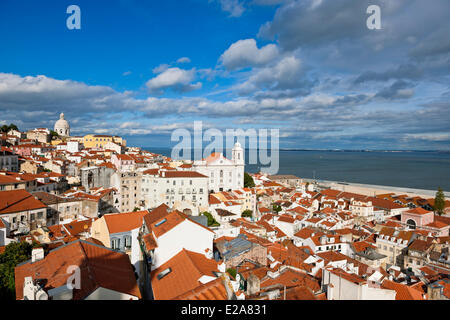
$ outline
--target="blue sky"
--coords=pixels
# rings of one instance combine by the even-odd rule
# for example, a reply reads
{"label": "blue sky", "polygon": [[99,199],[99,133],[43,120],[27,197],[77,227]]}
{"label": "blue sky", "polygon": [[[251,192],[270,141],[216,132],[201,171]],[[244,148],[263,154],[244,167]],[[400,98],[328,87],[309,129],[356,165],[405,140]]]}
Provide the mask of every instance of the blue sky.
{"label": "blue sky", "polygon": [[[51,128],[62,111],[72,126],[72,133],[78,135],[89,133],[117,134],[125,136],[130,144],[148,147],[171,147],[170,134],[177,128],[192,128],[194,120],[202,120],[205,128],[279,128],[280,146],[288,148],[349,149],[450,149],[450,42],[449,1],[435,0],[432,6],[421,0],[360,0],[193,0],[173,1],[117,0],[101,1],[1,0],[0,5],[0,124],[16,123],[23,130],[43,126]],[[368,30],[366,9],[371,4],[380,5],[382,17],[382,30]],[[68,30],[66,8],[73,3],[81,8],[81,30]]]}

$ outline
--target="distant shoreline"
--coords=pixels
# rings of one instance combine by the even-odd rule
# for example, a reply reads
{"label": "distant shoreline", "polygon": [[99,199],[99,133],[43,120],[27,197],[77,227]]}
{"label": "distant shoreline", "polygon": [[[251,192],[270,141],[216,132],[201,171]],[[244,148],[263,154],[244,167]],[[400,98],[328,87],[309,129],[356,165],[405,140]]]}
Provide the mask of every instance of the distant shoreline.
{"label": "distant shoreline", "polygon": [[[394,150],[360,149],[313,149],[291,148],[281,148],[272,150],[275,151],[294,151],[317,152],[347,152],[351,153],[370,152],[397,153],[450,153],[450,150]],[[151,149],[171,150],[173,148],[167,147],[142,147],[142,149],[151,151]],[[245,149],[248,150],[267,150],[271,151],[272,149],[265,149],[259,148],[257,149]],[[197,150],[192,148],[189,150]],[[223,150],[227,150],[225,147]]]}

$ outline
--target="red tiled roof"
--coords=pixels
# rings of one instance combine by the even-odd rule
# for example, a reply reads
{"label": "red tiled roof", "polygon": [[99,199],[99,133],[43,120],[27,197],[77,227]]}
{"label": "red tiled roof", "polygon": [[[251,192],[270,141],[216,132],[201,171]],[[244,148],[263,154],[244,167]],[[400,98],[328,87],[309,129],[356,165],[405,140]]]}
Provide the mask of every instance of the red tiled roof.
{"label": "red tiled roof", "polygon": [[[212,277],[216,277],[213,272],[218,272],[218,266],[216,261],[212,259],[207,259],[204,255],[183,249],[171,259],[156,269],[151,272],[151,280],[154,296],[156,300],[170,300],[175,298],[197,288],[203,284],[198,280],[204,275]],[[160,273],[168,268],[172,271],[160,279],[157,277]]]}
{"label": "red tiled roof", "polygon": [[38,200],[25,190],[14,190],[12,191],[0,191],[0,214],[19,212],[37,209],[46,208],[47,206]]}
{"label": "red tiled roof", "polygon": [[25,277],[30,276],[35,280],[38,274],[39,279],[46,279],[45,289],[51,289],[66,285],[67,279],[72,275],[66,271],[68,266],[74,265],[80,267],[81,281],[81,289],[73,289],[73,300],[80,300],[85,298],[100,287],[128,294],[136,297],[141,298],[141,295],[128,255],[88,242],[79,240],[50,251],[44,259],[33,263],[29,262],[16,267],[15,269],[16,289],[16,299],[20,300],[23,299],[23,286]]}
{"label": "red tiled roof", "polygon": [[227,292],[222,277],[217,279],[209,282],[187,292],[173,299],[175,300],[228,300]]}
{"label": "red tiled roof", "polygon": [[432,211],[428,211],[420,207],[419,207],[412,209],[405,212],[406,213],[418,215],[422,215],[430,213]]}
{"label": "red tiled roof", "polygon": [[406,285],[399,283],[394,282],[387,279],[385,279],[382,283],[381,288],[392,290],[396,291],[396,300],[425,300],[423,297],[422,293],[420,291]]}
{"label": "red tiled roof", "polygon": [[123,232],[130,231],[134,229],[139,228],[143,223],[144,216],[148,214],[148,211],[136,211],[138,212],[118,213],[112,214],[108,214],[104,215],[105,221],[107,225],[110,234],[118,233]]}

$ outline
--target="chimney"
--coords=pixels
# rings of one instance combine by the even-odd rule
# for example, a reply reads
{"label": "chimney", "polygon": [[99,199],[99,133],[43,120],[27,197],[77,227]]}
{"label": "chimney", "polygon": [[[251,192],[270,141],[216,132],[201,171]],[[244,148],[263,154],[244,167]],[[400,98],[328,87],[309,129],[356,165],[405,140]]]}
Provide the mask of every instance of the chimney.
{"label": "chimney", "polygon": [[252,273],[251,273],[247,280],[247,295],[252,296],[250,295],[254,295],[260,292],[260,280],[257,276]]}
{"label": "chimney", "polygon": [[32,263],[36,262],[40,260],[44,259],[44,250],[41,246],[40,248],[36,248],[32,249]]}

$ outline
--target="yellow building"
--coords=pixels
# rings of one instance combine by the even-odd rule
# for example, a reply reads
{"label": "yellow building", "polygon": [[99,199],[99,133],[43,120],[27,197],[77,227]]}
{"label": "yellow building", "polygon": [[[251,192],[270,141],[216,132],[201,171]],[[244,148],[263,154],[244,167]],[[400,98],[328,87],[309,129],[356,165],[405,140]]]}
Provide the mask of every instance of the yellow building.
{"label": "yellow building", "polygon": [[122,138],[117,136],[101,135],[87,135],[83,137],[83,143],[85,148],[104,148],[107,144],[111,142],[116,143],[125,147],[126,145],[126,140],[122,139]]}

